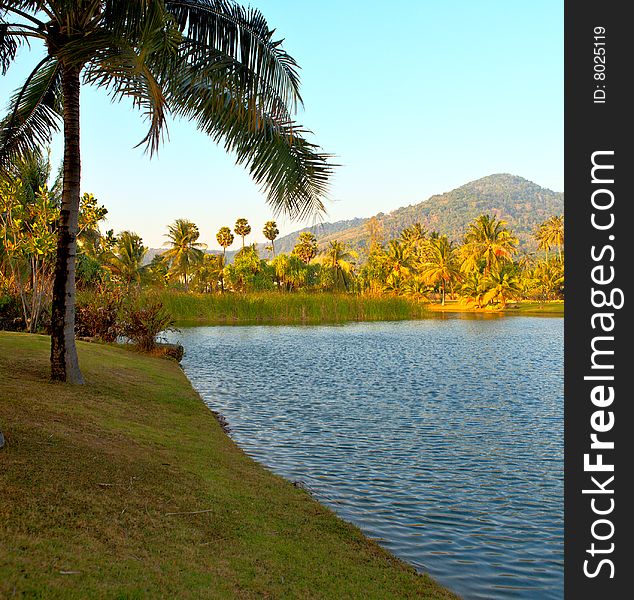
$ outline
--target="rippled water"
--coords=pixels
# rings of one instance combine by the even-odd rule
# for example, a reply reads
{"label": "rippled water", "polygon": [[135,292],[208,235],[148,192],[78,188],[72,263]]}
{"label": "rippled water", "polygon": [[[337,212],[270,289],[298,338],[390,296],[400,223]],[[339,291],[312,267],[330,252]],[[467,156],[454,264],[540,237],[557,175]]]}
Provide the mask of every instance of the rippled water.
{"label": "rippled water", "polygon": [[562,598],[563,589],[563,319],[514,317],[497,319],[434,319],[412,322],[369,323],[306,327],[200,327],[183,330],[178,336],[187,350],[182,366],[208,405],[228,418],[234,440],[250,455],[292,481],[302,481],[317,498],[402,558],[467,598]]}

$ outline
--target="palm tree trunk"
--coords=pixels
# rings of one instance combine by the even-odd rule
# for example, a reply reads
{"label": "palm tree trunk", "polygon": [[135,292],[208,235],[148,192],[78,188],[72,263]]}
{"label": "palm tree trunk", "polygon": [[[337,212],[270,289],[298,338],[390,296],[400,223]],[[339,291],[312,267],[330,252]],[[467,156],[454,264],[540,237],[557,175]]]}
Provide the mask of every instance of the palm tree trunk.
{"label": "palm tree trunk", "polygon": [[226,262],[226,248],[227,247],[223,246],[223,253],[222,270],[220,276],[221,289],[221,293],[225,292],[224,291],[224,269]]}
{"label": "palm tree trunk", "polygon": [[81,165],[80,158],[80,69],[64,66],[62,73],[62,83],[64,103],[64,145],[62,205],[59,218],[57,253],[53,291],[51,323],[51,376],[53,380],[79,384],[84,382],[79,366],[75,342],[75,271],[76,239],[78,228]]}
{"label": "palm tree trunk", "polygon": [[442,280],[442,298],[441,305],[444,306],[445,304],[445,282],[446,281]]}

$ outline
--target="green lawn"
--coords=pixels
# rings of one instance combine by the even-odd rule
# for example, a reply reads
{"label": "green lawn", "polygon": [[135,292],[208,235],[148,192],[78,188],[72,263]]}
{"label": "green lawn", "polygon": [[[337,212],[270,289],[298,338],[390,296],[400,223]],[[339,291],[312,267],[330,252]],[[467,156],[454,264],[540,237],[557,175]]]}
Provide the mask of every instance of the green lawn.
{"label": "green lawn", "polygon": [[427,305],[430,312],[443,313],[492,313],[508,315],[516,314],[530,316],[564,316],[564,301],[548,301],[543,303],[531,301],[509,302],[504,310],[494,306],[490,306],[483,308],[475,308],[473,304],[468,305],[456,300],[448,300],[444,306],[435,303]]}
{"label": "green lawn", "polygon": [[396,559],[300,490],[249,459],[225,434],[191,387],[177,363],[103,345],[79,343],[80,359],[87,384],[81,388],[48,382],[48,337],[0,332],[0,427],[8,440],[0,455],[0,598],[403,598],[456,598],[427,577]]}

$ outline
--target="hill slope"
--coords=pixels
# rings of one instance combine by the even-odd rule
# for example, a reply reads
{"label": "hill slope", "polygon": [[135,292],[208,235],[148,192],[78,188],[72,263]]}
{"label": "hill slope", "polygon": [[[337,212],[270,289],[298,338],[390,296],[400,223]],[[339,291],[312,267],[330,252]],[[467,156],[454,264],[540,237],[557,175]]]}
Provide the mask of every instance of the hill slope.
{"label": "hill slope", "polygon": [[[419,221],[426,229],[446,234],[454,241],[461,241],[468,223],[481,214],[488,213],[507,221],[520,240],[521,249],[532,250],[537,246],[532,236],[538,225],[550,216],[564,213],[564,197],[562,193],[552,191],[518,176],[507,174],[495,174],[471,182],[449,192],[433,196],[420,203],[397,209],[388,214],[380,213],[376,216],[382,227],[384,240],[395,239],[403,229]],[[350,246],[362,249],[368,245],[367,218],[325,224],[300,230],[311,230],[316,234],[321,246],[334,239],[346,242]],[[279,252],[287,252],[291,250],[300,231],[282,237],[275,242]]]}

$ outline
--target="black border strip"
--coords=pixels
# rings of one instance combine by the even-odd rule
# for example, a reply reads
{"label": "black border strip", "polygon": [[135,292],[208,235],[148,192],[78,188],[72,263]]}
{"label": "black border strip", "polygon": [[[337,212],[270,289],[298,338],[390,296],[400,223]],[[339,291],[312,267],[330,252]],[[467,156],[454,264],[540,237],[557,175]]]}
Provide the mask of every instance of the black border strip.
{"label": "black border strip", "polygon": [[[572,600],[633,598],[628,579],[634,552],[629,546],[632,534],[633,488],[631,464],[634,460],[631,399],[628,371],[634,370],[634,350],[630,347],[625,323],[632,269],[629,263],[631,224],[627,217],[632,200],[627,181],[632,171],[630,144],[618,140],[619,133],[632,129],[632,116],[626,112],[625,80],[633,79],[631,66],[627,71],[626,60],[634,56],[627,40],[632,37],[624,14],[623,3],[607,0],[593,3],[569,0],[565,5],[565,207],[566,267],[565,366],[565,597]],[[593,288],[609,296],[617,288],[622,291],[625,302],[623,308],[601,307],[602,294],[591,295]],[[587,464],[614,465],[614,471],[584,470],[584,457],[587,453]],[[591,448],[593,432],[602,443],[614,442],[614,448]],[[592,174],[593,154],[595,163],[615,168],[599,168]],[[600,284],[595,280],[608,279],[614,273],[613,282]],[[620,304],[620,294],[615,292],[613,304]],[[593,355],[593,346],[607,353]],[[615,326],[612,331],[605,331],[613,319]],[[609,402],[610,387],[614,392],[614,400]],[[589,377],[611,377],[615,379],[585,379]],[[598,313],[613,315],[599,320]]]}

